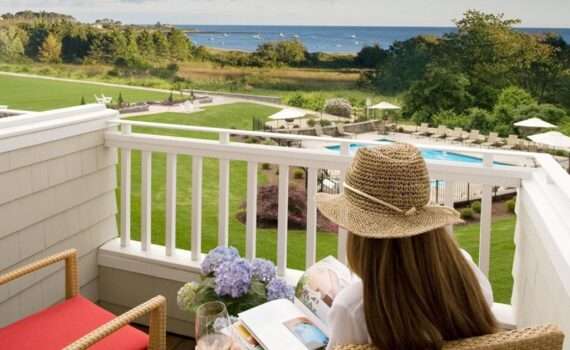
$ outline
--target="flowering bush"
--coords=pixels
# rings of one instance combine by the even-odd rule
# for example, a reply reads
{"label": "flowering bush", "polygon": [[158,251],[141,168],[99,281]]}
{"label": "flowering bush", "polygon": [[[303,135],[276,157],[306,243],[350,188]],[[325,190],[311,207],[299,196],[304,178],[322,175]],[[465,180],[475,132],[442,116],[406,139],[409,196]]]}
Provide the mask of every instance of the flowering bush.
{"label": "flowering bush", "polygon": [[[257,200],[257,224],[259,228],[273,228],[277,227],[278,211],[278,186],[274,185],[267,185],[259,188]],[[290,187],[288,194],[288,227],[292,229],[306,229],[307,197],[306,192],[303,188],[297,187]],[[338,226],[327,219],[319,212],[317,212],[317,226],[319,230],[330,232],[337,232]],[[240,206],[240,211],[236,214],[236,218],[245,225],[246,221],[246,213],[247,203],[244,201]]]}
{"label": "flowering bush", "polygon": [[178,291],[177,298],[178,305],[182,310],[193,312],[201,305],[207,302],[216,300],[223,302],[226,306],[230,315],[236,315],[241,312],[271,300],[283,298],[293,300],[294,294],[293,288],[284,281],[276,276],[276,268],[272,262],[264,259],[255,259],[251,262],[241,258],[236,248],[217,247],[209,252],[201,265],[202,273],[201,281],[187,283]]}

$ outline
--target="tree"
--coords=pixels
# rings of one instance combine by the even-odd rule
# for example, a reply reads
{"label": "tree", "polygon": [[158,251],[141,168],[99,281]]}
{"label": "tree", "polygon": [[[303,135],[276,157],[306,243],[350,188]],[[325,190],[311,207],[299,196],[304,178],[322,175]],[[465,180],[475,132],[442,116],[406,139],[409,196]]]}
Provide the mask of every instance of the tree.
{"label": "tree", "polygon": [[381,92],[398,92],[406,90],[416,81],[420,80],[424,75],[428,66],[432,61],[434,56],[440,45],[440,39],[432,36],[419,36],[408,40],[394,42],[386,53],[386,58],[376,66],[376,71],[369,78],[372,84],[378,88]]}
{"label": "tree", "polygon": [[171,57],[178,60],[187,60],[190,56],[190,51],[191,45],[189,39],[183,31],[173,28],[168,35],[168,39],[170,54]]}
{"label": "tree", "polygon": [[497,102],[493,109],[494,117],[499,125],[512,125],[518,115],[517,115],[520,108],[537,104],[536,100],[527,92],[523,89],[515,86],[509,86],[501,91],[497,99]]}
{"label": "tree", "polygon": [[460,113],[472,105],[473,97],[468,93],[469,85],[469,81],[463,74],[455,72],[438,67],[430,67],[426,73],[424,78],[414,83],[410,89],[404,96],[404,107],[402,112],[404,116],[410,117],[417,113],[421,113],[416,117],[425,122],[429,122],[434,114],[445,110]]}
{"label": "tree", "polygon": [[160,58],[165,58],[169,56],[169,50],[170,50],[168,41],[167,41],[166,37],[162,32],[157,30],[152,33],[152,37],[154,45],[156,57],[157,56]]}
{"label": "tree", "polygon": [[357,54],[355,58],[355,62],[358,66],[366,68],[374,68],[384,63],[384,61],[387,57],[386,51],[381,48],[377,43],[375,45],[363,47]]}
{"label": "tree", "polygon": [[35,26],[28,27],[27,30],[28,41],[25,47],[25,55],[30,58],[37,59],[39,54],[40,49],[45,40],[49,34],[49,32],[45,25],[33,25]]}
{"label": "tree", "polygon": [[15,27],[9,27],[0,29],[0,58],[11,61],[12,60],[16,60],[22,58],[24,55],[24,46],[22,38],[21,38],[24,34],[16,29]]}
{"label": "tree", "polygon": [[46,38],[41,46],[38,56],[39,60],[46,63],[59,63],[61,60],[61,54],[62,46],[60,41],[54,34],[50,33]]}
{"label": "tree", "polygon": [[466,117],[468,121],[470,129],[478,130],[484,133],[488,133],[488,132],[493,130],[495,126],[495,122],[494,118],[488,111],[474,107],[476,108],[471,108],[467,110]]}
{"label": "tree", "polygon": [[154,57],[156,53],[155,52],[155,46],[152,35],[149,31],[145,30],[144,30],[139,33],[137,40],[138,51],[146,57]]}

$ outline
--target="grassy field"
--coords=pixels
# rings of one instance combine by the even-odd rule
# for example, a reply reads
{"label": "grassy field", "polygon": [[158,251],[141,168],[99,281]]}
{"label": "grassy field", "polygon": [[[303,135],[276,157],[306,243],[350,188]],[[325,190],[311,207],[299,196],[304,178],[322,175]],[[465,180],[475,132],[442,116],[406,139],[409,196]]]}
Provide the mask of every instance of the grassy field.
{"label": "grassy field", "polygon": [[[359,72],[355,70],[344,70],[282,67],[277,68],[220,67],[208,62],[188,62],[180,65],[179,75],[188,80],[181,87],[219,91],[227,91],[263,95],[281,96],[285,99],[295,93],[312,94],[319,94],[326,98],[341,97],[363,100],[370,97],[375,103],[384,100],[399,103],[398,96],[384,96],[372,90],[359,88],[357,84]],[[74,79],[106,82],[169,89],[174,87],[172,82],[147,75],[138,77],[117,77],[106,74],[113,68],[107,65],[44,64],[36,62],[31,64],[0,64],[0,71],[6,71]],[[119,94],[116,91],[108,94],[115,97]],[[92,98],[91,90],[85,98]],[[81,95],[73,101],[79,103]],[[136,95],[131,99],[127,101],[136,100]],[[95,88],[96,94],[100,92]]]}
{"label": "grassy field", "polygon": [[[222,106],[210,107],[206,111],[190,115],[186,115],[170,113],[134,118],[138,120],[193,125],[233,127],[243,129],[251,129],[251,117],[265,117],[276,110],[272,108],[244,103]],[[503,218],[496,221],[493,226],[491,277],[496,300],[509,303],[512,287],[512,279],[511,275],[513,251],[514,218]],[[218,165],[216,160],[206,158],[204,162],[203,205],[203,250],[206,251],[216,246],[217,236]],[[177,247],[186,249],[190,249],[191,205],[191,157],[179,156],[177,179]],[[234,217],[245,199],[246,189],[246,163],[232,161],[230,183],[230,244],[236,246],[243,254],[245,245],[245,226]],[[153,210],[152,214],[153,242],[159,244],[164,243],[165,201],[165,156],[157,153],[153,158]],[[132,219],[133,236],[138,240],[140,223],[140,154],[135,151],[133,156]],[[303,269],[305,262],[305,232],[301,230],[289,230],[288,261],[289,267]],[[462,247],[471,253],[476,261],[478,254],[479,225],[472,224],[456,227],[457,237]],[[276,251],[276,229],[259,229],[257,235],[257,255],[275,260]],[[318,256],[322,257],[336,253],[337,240],[336,235],[324,232],[318,232]],[[186,137],[215,138],[210,134],[138,128],[134,131]],[[259,169],[260,185],[266,181],[266,172]]]}
{"label": "grassy field", "polygon": [[81,103],[81,98],[84,97],[87,103],[91,103],[95,102],[94,94],[100,95],[103,94],[112,97],[115,102],[121,92],[125,101],[132,102],[150,100],[163,100],[167,98],[168,94],[143,91],[126,88],[118,88],[65,82],[5,76],[0,75],[0,104],[7,104],[9,108],[39,111],[71,106],[78,105]]}

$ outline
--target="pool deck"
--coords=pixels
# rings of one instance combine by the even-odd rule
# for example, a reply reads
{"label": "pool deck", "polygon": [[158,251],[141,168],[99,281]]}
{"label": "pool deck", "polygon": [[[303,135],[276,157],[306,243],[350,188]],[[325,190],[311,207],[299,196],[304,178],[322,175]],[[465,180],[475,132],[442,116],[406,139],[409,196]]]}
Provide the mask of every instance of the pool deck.
{"label": "pool deck", "polygon": [[[353,139],[356,144],[359,141],[372,141],[380,139],[385,139],[394,141],[410,143],[410,144],[433,145],[436,150],[438,145],[454,146],[458,146],[476,149],[480,149],[483,147],[479,145],[468,145],[463,143],[446,141],[445,139],[436,139],[428,137],[416,136],[411,134],[401,133],[389,133],[385,135],[381,135],[377,133],[366,133],[357,135]],[[531,159],[525,160],[521,160],[521,158],[516,156],[498,155],[493,159],[497,162],[523,166],[533,167],[534,163]],[[316,141],[303,141],[303,147],[308,148],[317,148],[321,149],[332,144],[331,143]],[[462,152],[461,154],[480,158],[480,155],[476,153]]]}

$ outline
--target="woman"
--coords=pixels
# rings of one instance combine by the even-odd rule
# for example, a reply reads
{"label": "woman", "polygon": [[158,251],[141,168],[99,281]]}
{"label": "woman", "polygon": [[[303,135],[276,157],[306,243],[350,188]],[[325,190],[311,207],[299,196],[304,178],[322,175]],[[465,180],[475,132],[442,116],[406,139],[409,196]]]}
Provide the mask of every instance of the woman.
{"label": "woman", "polygon": [[337,195],[319,194],[317,200],[319,209],[326,217],[348,230],[347,257],[350,268],[361,280],[340,292],[333,304],[329,317],[331,340],[327,349],[333,349],[336,345],[372,343],[380,349],[440,349],[445,341],[487,334],[496,331],[496,322],[490,309],[492,294],[489,282],[477,268],[468,254],[460,249],[445,227],[462,222],[454,209],[429,204],[430,182],[427,168],[419,150],[411,145],[398,143],[371,149],[360,149],[347,173],[343,194]]}

